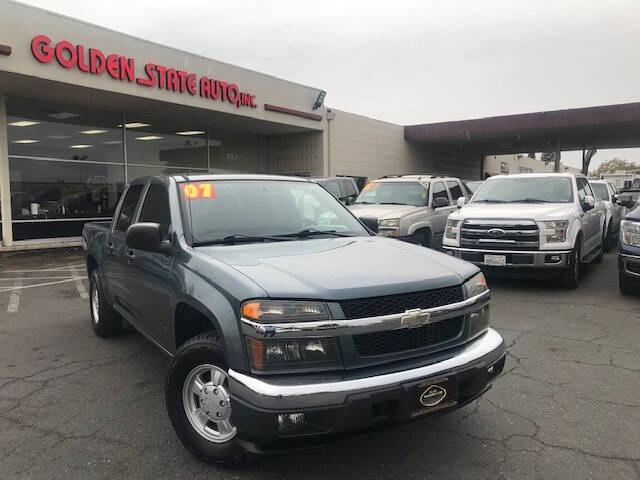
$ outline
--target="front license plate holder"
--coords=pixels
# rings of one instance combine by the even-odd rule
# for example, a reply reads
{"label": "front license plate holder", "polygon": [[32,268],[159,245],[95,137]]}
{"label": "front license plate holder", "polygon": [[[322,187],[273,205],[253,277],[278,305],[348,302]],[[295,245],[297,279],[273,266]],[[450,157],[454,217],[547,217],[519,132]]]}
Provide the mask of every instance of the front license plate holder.
{"label": "front license plate holder", "polygon": [[458,405],[458,380],[456,374],[426,379],[409,387],[409,396],[411,404],[410,409],[410,414],[411,418],[415,418],[433,413],[437,411],[452,407]]}
{"label": "front license plate holder", "polygon": [[506,256],[504,255],[484,255],[484,265],[489,266],[493,266],[502,267],[506,266]]}

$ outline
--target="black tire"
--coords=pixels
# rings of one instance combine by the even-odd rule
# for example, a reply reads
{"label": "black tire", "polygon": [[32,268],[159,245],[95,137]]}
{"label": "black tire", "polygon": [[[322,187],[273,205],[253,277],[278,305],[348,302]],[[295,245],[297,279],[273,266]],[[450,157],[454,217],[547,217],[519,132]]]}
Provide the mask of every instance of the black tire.
{"label": "black tire", "polygon": [[627,277],[621,272],[619,274],[619,289],[621,294],[626,296],[635,294],[638,291],[633,288],[633,286]]}
{"label": "black tire", "polygon": [[605,244],[607,236],[606,231],[603,230],[602,239],[601,237],[601,242],[598,248],[598,252],[597,256],[593,259],[592,263],[595,264],[600,264],[603,262],[605,249]]}
{"label": "black tire", "polygon": [[238,445],[237,434],[223,443],[217,443],[208,439],[193,426],[188,417],[183,399],[183,390],[185,383],[192,372],[202,365],[213,365],[227,372],[227,367],[220,338],[215,332],[209,332],[189,339],[177,351],[170,365],[165,386],[165,398],[167,411],[174,429],[184,446],[196,457],[208,463],[212,464],[232,466],[242,464],[246,459],[246,452]]}
{"label": "black tire", "polygon": [[605,252],[609,252],[614,244],[613,227],[612,222],[609,222],[609,223],[606,229],[606,234],[605,239],[604,250]]}
{"label": "black tire", "polygon": [[90,316],[93,329],[96,334],[101,337],[107,337],[115,335],[121,332],[122,328],[122,318],[107,302],[103,292],[99,273],[97,268],[91,272],[89,279],[90,292],[89,296]]}
{"label": "black tire", "polygon": [[575,247],[571,253],[570,265],[561,275],[561,284],[566,288],[571,289],[575,289],[578,287],[580,278],[580,263],[581,244],[579,239]]}
{"label": "black tire", "polygon": [[415,244],[425,247],[431,248],[432,237],[429,230],[419,230],[414,233],[414,240]]}

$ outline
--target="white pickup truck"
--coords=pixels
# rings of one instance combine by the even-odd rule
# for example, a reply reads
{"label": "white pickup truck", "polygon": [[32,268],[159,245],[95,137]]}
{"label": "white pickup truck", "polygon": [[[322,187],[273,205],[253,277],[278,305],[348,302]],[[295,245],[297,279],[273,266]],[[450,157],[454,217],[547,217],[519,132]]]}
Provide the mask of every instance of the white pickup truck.
{"label": "white pickup truck", "polygon": [[602,201],[597,201],[586,177],[579,174],[561,173],[543,173],[539,174],[500,175],[489,178],[477,191],[467,205],[462,197],[458,202],[459,209],[451,213],[448,218],[443,244],[444,250],[449,254],[487,268],[520,269],[541,269],[560,272],[562,283],[569,288],[577,288],[580,276],[580,263],[602,262],[605,214],[605,209]]}

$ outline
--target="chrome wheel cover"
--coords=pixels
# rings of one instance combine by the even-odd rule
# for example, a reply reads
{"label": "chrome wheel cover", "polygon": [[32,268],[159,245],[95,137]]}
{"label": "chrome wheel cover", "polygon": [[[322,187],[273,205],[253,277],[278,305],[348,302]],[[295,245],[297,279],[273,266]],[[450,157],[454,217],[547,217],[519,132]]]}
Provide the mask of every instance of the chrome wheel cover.
{"label": "chrome wheel cover", "polygon": [[196,367],[188,374],[183,385],[183,407],[188,420],[194,429],[206,440],[216,443],[225,443],[235,437],[237,430],[231,419],[231,413],[230,396],[228,392],[228,377],[226,372],[217,366],[209,364],[204,364]]}

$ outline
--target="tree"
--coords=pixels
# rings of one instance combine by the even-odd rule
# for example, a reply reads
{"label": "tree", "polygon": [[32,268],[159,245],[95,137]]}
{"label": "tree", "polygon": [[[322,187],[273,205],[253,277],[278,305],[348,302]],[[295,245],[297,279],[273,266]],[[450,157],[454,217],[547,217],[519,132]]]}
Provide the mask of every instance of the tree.
{"label": "tree", "polygon": [[640,168],[640,164],[634,163],[618,157],[612,159],[602,163],[597,169],[591,172],[591,176],[598,177],[603,173],[614,173],[619,170],[629,170],[636,169]]}

